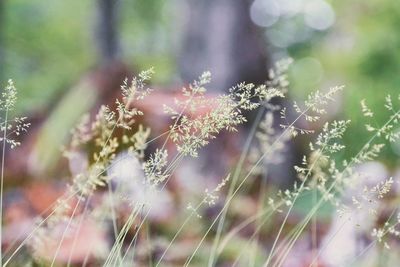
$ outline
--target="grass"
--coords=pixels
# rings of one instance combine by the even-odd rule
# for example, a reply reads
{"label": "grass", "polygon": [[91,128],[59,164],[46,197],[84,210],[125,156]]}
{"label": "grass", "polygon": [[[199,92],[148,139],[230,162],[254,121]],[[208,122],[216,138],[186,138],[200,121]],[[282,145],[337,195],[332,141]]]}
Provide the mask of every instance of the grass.
{"label": "grass", "polygon": [[[291,60],[282,60],[270,72],[265,84],[259,85],[240,83],[224,94],[210,98],[206,93],[211,74],[206,72],[190,85],[182,90],[182,97],[172,106],[163,106],[165,113],[171,120],[169,130],[151,139],[149,127],[137,124],[144,112],[136,108],[136,103],[149,96],[152,92],[147,83],[154,71],[149,70],[130,80],[125,80],[121,87],[121,98],[116,100],[115,107],[102,106],[93,118],[85,116],[72,132],[71,141],[64,153],[69,160],[78,152],[85,152],[89,165],[80,173],[73,177],[63,196],[50,207],[48,216],[38,218],[38,223],[24,238],[1,252],[2,266],[12,266],[24,247],[29,250],[23,261],[48,266],[85,266],[91,264],[107,266],[129,266],[133,263],[138,266],[219,266],[226,263],[235,266],[284,266],[301,240],[309,244],[303,259],[298,259],[298,263],[307,261],[306,265],[315,266],[324,261],[323,253],[340,233],[342,227],[361,213],[369,212],[368,218],[373,228],[364,230],[362,236],[372,242],[352,259],[343,259],[343,263],[356,262],[373,246],[389,251],[400,234],[397,229],[400,220],[395,218],[397,210],[393,209],[390,216],[385,216],[382,209],[390,198],[397,198],[392,185],[398,182],[381,176],[373,185],[367,183],[368,174],[360,173],[357,167],[369,161],[377,160],[385,142],[396,142],[400,136],[397,131],[400,115],[392,98],[388,96],[383,105],[389,115],[382,127],[366,121],[366,131],[372,135],[352,158],[340,162],[336,156],[347,148],[341,141],[351,121],[345,120],[323,121],[328,104],[335,101],[343,87],[333,87],[325,92],[317,91],[309,95],[305,101],[284,106],[275,104],[277,99],[284,99],[288,89],[287,73]],[[224,131],[235,133],[241,125],[247,123],[245,111],[258,111],[229,175],[204,188],[193,188],[194,194],[173,186],[176,172],[189,159],[196,162],[200,152]],[[1,98],[2,120],[2,156],[0,214],[3,214],[3,185],[7,146],[14,147],[21,144],[15,139],[30,127],[25,118],[16,118],[10,121],[9,116],[17,98],[14,84],[10,81]],[[298,166],[282,166],[296,170],[297,176],[293,178],[293,186],[287,189],[274,189],[269,180],[269,166],[283,160],[285,148],[300,135],[310,140],[309,149]],[[92,253],[97,244],[92,240],[87,240],[85,256],[80,261],[73,258],[81,246],[78,234],[89,217],[107,231],[109,238],[104,241],[109,248],[106,254]],[[167,222],[155,220],[157,209],[154,202],[163,192],[174,195],[175,212]],[[347,217],[337,231],[322,244],[318,229],[321,225],[321,213],[328,221],[333,217]],[[139,164],[130,167],[128,175],[132,183],[123,180],[110,170],[119,169],[128,157],[134,158]],[[370,110],[365,100],[360,100],[361,113],[369,120],[373,120],[374,112]],[[240,205],[241,213],[236,211],[234,204],[238,199],[251,201]],[[63,250],[67,243],[73,244],[64,258]],[[361,187],[351,192],[355,195],[348,196],[349,188]],[[322,129],[315,133],[314,125],[322,125]],[[198,228],[193,235],[188,230],[194,227]],[[118,157],[126,150],[126,156]]]}

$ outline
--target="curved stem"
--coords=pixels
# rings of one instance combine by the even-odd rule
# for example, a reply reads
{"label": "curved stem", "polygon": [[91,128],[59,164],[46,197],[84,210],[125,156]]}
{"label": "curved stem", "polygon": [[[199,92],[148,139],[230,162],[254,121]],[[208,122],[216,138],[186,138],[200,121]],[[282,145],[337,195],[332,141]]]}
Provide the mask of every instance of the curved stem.
{"label": "curved stem", "polygon": [[4,178],[5,156],[5,152],[7,133],[7,123],[6,123],[8,119],[8,108],[7,106],[5,113],[5,123],[3,133],[2,153],[1,172],[0,191],[0,266],[2,266],[2,255],[3,257],[2,250],[2,231],[3,211],[3,198]]}

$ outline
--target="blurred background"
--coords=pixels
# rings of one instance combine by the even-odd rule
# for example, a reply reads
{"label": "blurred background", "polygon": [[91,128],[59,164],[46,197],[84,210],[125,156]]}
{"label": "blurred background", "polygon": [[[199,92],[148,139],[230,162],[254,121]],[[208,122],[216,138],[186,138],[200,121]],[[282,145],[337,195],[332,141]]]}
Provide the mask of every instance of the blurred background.
{"label": "blurred background", "polygon": [[[371,107],[379,109],[386,93],[397,93],[400,76],[400,36],[396,34],[400,20],[400,4],[397,0],[343,1],[305,0],[245,0],[232,3],[228,0],[208,1],[117,0],[67,1],[49,1],[1,0],[0,6],[0,76],[3,87],[8,78],[14,79],[19,89],[18,113],[42,116],[55,108],[75,85],[91,72],[117,61],[122,65],[114,68],[117,76],[124,77],[126,73],[141,71],[154,65],[156,72],[153,82],[166,90],[194,79],[206,70],[212,71],[214,79],[213,87],[224,90],[238,81],[260,82],[266,79],[265,69],[273,62],[284,57],[291,57],[296,60],[290,72],[292,85],[289,93],[292,99],[301,99],[311,91],[326,88],[332,85],[347,85],[344,94],[337,106],[335,112],[353,121],[352,129],[361,127],[359,107],[359,99],[366,98]],[[352,144],[347,152],[352,154],[364,140],[360,134],[346,136],[346,142]],[[394,145],[385,158],[392,163],[400,150],[400,145]]]}
{"label": "blurred background", "polygon": [[[268,68],[277,60],[289,57],[295,59],[289,73],[291,85],[288,93],[290,100],[300,100],[316,89],[327,90],[330,86],[345,85],[345,89],[332,107],[326,119],[345,118],[353,121],[344,139],[347,149],[339,157],[348,157],[357,153],[368,138],[360,108],[360,100],[365,98],[372,110],[382,110],[386,94],[398,95],[400,82],[400,2],[396,0],[355,0],[351,1],[305,0],[169,0],[98,0],[76,1],[26,0],[0,0],[0,82],[5,87],[7,79],[13,78],[19,93],[17,112],[32,119],[32,133],[9,161],[7,187],[14,188],[31,181],[27,177],[41,181],[67,176],[68,172],[58,168],[60,149],[68,138],[71,127],[76,124],[83,113],[95,111],[100,104],[112,103],[123,79],[151,67],[155,69],[153,84],[159,91],[143,109],[150,114],[146,119],[152,127],[162,129],[154,108],[158,104],[169,101],[173,93],[208,69],[214,75],[210,88],[211,93],[223,92],[239,81],[261,83],[266,80]],[[382,164],[375,168],[379,172],[382,168],[395,174],[399,162],[400,144],[394,143],[383,152]],[[387,117],[386,113],[376,112],[376,125],[381,124]],[[27,195],[34,198],[36,190],[43,192],[43,187],[30,184],[32,192]],[[305,141],[295,146],[300,148],[306,145]],[[21,160],[21,155],[27,155],[28,159]],[[54,196],[60,195],[49,189]]]}

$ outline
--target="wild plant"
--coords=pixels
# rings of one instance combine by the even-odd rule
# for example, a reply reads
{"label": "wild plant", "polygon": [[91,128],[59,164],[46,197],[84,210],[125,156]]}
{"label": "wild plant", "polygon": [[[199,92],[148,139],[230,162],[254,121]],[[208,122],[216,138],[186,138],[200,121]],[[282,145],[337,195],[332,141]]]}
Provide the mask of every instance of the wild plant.
{"label": "wild plant", "polygon": [[15,107],[17,99],[17,91],[12,80],[8,80],[8,84],[4,89],[1,95],[0,102],[0,109],[1,113],[0,118],[1,123],[0,126],[1,134],[0,141],[2,145],[1,171],[0,194],[0,265],[2,265],[3,252],[1,243],[2,237],[3,207],[4,176],[6,155],[6,150],[8,145],[12,149],[20,145],[20,142],[16,138],[24,132],[26,132],[30,125],[26,117],[12,117],[12,113]]}
{"label": "wild plant", "polygon": [[[327,112],[327,105],[335,100],[344,87],[340,86],[312,93],[302,102],[297,101],[288,106],[294,113],[288,116],[289,109],[272,100],[285,98],[289,85],[287,73],[292,60],[284,60],[277,63],[269,73],[265,84],[238,83],[225,94],[210,98],[206,88],[211,80],[211,74],[207,71],[191,84],[183,88],[181,97],[172,105],[164,105],[162,109],[171,122],[168,131],[152,138],[150,128],[138,122],[144,113],[135,105],[153,93],[147,83],[154,71],[148,70],[130,80],[126,79],[121,86],[121,98],[116,100],[114,106],[102,106],[93,118],[86,114],[71,133],[71,141],[63,152],[70,163],[80,162],[71,174],[71,182],[63,196],[38,221],[37,225],[6,256],[1,255],[5,266],[11,265],[15,257],[27,245],[35,261],[47,266],[74,265],[73,255],[77,251],[81,231],[87,221],[94,221],[98,227],[111,230],[109,245],[94,251],[95,241],[87,240],[85,256],[80,262],[84,267],[91,261],[107,266],[128,266],[133,263],[145,266],[164,266],[182,234],[191,222],[204,224],[206,208],[216,208],[217,212],[205,226],[191,251],[181,259],[180,265],[190,266],[199,261],[201,265],[216,266],[223,261],[236,266],[282,266],[303,234],[309,230],[312,250],[310,266],[316,266],[331,240],[322,246],[318,240],[318,221],[316,216],[323,205],[330,205],[336,209],[339,217],[355,221],[360,210],[367,211],[373,226],[369,234],[371,244],[380,243],[388,250],[391,246],[387,236],[399,237],[399,215],[395,208],[382,225],[378,225],[379,208],[393,190],[395,179],[386,178],[372,184],[365,183],[366,175],[357,170],[359,165],[377,158],[384,147],[377,139],[393,142],[399,140],[400,134],[397,129],[400,119],[400,112],[390,96],[386,97],[385,107],[389,113],[389,119],[381,126],[368,122],[365,126],[371,137],[360,149],[358,153],[348,160],[339,160],[337,154],[347,148],[341,141],[351,121],[338,120],[322,123]],[[160,243],[160,236],[151,233],[151,219],[157,207],[157,202],[167,190],[175,172],[186,157],[198,158],[199,151],[215,140],[222,131],[235,132],[239,126],[247,122],[245,111],[257,110],[257,114],[251,127],[236,165],[212,188],[205,188],[199,199],[195,196],[179,212],[183,218],[169,235]],[[309,151],[298,166],[292,166],[297,173],[292,188],[281,190],[271,189],[267,181],[269,166],[284,160],[286,144],[301,135],[309,137]],[[2,203],[5,154],[6,144],[13,148],[20,143],[12,137],[28,129],[26,118],[9,119],[9,113],[15,105],[16,91],[11,80],[3,93],[0,105],[5,114],[2,118],[3,149],[2,160],[1,207]],[[258,181],[256,206],[251,216],[237,222],[230,213],[235,200],[253,188]],[[288,222],[300,199],[312,194],[313,203],[308,212],[292,228]],[[251,230],[244,243],[251,251],[244,249],[229,257],[224,254],[230,244],[245,229]],[[362,99],[360,109],[367,119],[373,118],[374,113]],[[198,256],[203,245],[210,251],[200,260]],[[148,144],[159,141],[159,147],[151,151]],[[279,221],[278,227],[272,232],[267,226]],[[314,125],[323,123],[322,129],[316,132]],[[63,250],[67,240],[71,245],[68,251]],[[361,185],[363,190],[349,191]],[[129,164],[129,171],[124,171],[124,164]],[[158,245],[159,255],[152,253]],[[148,261],[142,261],[145,254]],[[188,192],[179,192],[182,196]]]}

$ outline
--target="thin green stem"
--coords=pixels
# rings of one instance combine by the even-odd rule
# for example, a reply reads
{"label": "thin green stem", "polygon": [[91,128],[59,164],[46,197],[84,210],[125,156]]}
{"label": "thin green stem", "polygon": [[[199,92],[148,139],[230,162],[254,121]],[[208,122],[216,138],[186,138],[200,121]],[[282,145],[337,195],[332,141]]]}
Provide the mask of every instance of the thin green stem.
{"label": "thin green stem", "polygon": [[87,210],[89,205],[91,195],[87,199],[79,221],[78,228],[77,226],[76,231],[69,255],[67,265],[67,267],[69,267],[71,263],[73,254],[74,254],[75,246],[76,246],[83,222]]}
{"label": "thin green stem", "polygon": [[[187,260],[184,266],[185,267],[189,265],[191,261],[194,257],[201,245],[210,231],[224,211],[224,209],[228,206],[230,202],[239,190],[260,164],[269,153],[271,151],[268,151],[264,153],[263,154],[253,166],[236,189],[232,194],[233,195],[229,198],[228,198],[219,214],[217,216],[209,227],[193,253],[192,254]],[[305,114],[307,113],[310,108],[308,108],[302,112],[285,130],[271,145],[271,150],[285,135],[294,124]]]}
{"label": "thin green stem", "polygon": [[2,244],[2,235],[3,209],[3,198],[4,178],[5,158],[6,139],[7,137],[7,123],[6,123],[8,119],[8,108],[7,106],[5,113],[5,123],[3,133],[2,154],[1,172],[0,193],[0,266],[2,266],[2,259],[3,255]]}
{"label": "thin green stem", "polygon": [[323,154],[324,149],[327,144],[326,143],[322,149],[321,149],[317,158],[313,163],[302,182],[297,193],[294,198],[289,208],[288,212],[287,212],[283,221],[280,227],[277,235],[274,241],[268,257],[267,260],[263,266],[267,267],[269,263],[272,258],[272,255],[279,239],[284,227],[293,208],[298,198],[304,187],[306,182],[311,174],[314,167],[320,158]]}
{"label": "thin green stem", "polygon": [[107,183],[108,191],[108,195],[110,204],[110,208],[112,221],[114,237],[115,240],[118,234],[117,223],[117,222],[115,210],[115,207],[113,195],[111,185],[111,183]]}
{"label": "thin green stem", "polygon": [[[367,142],[351,161],[345,168],[341,173],[341,174],[345,173],[348,168],[350,168],[354,162],[358,160],[358,158],[361,154],[370,144],[379,134],[380,130],[378,130]],[[335,180],[324,194],[324,195],[318,203],[317,206],[312,209],[309,214],[314,214],[318,209],[323,202],[326,196],[327,197],[330,192],[335,186],[338,181],[339,180]],[[385,127],[391,123],[398,115],[400,111],[399,111],[393,115],[381,128],[381,129]],[[265,262],[267,263],[263,266],[267,266],[268,262]]]}
{"label": "thin green stem", "polygon": [[[259,109],[256,117],[246,141],[244,147],[237,165],[236,166],[233,177],[228,190],[227,199],[231,196],[234,190],[241,172],[244,163],[250,149],[251,144],[258,126],[261,120],[263,114],[265,110],[264,106]],[[216,235],[214,239],[213,245],[211,249],[211,254],[208,263],[208,267],[212,267],[214,265],[215,259],[216,250],[218,246],[220,239],[221,234],[224,226],[226,215],[229,208],[229,204],[223,212],[219,221],[217,228]]]}
{"label": "thin green stem", "polygon": [[51,264],[51,267],[53,267],[57,258],[59,252],[61,248],[63,242],[65,238],[66,232],[67,234],[68,229],[71,224],[75,214],[79,206],[81,199],[82,198],[78,198],[78,202],[77,202],[73,211],[69,219],[65,229],[64,230],[57,248]]}

